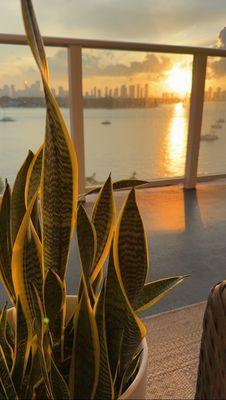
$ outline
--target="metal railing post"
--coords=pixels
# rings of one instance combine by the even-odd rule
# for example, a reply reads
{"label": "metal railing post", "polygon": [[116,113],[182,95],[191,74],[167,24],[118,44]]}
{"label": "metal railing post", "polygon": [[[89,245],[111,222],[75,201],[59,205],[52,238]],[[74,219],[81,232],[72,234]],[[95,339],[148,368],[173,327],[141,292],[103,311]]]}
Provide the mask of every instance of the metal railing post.
{"label": "metal railing post", "polygon": [[83,113],[83,102],[82,79],[82,50],[81,46],[68,46],[68,62],[69,84],[69,99],[70,117],[71,133],[77,154],[79,174],[78,181],[79,179],[78,186],[79,194],[83,194],[85,191],[85,161],[84,138]]}
{"label": "metal railing post", "polygon": [[195,54],[193,61],[192,86],[190,104],[189,124],[188,129],[187,149],[186,158],[185,172],[184,187],[186,189],[194,189],[196,185],[199,153],[200,142],[202,122],[203,106],[204,102],[205,88],[206,68],[207,64],[207,56],[203,54]]}

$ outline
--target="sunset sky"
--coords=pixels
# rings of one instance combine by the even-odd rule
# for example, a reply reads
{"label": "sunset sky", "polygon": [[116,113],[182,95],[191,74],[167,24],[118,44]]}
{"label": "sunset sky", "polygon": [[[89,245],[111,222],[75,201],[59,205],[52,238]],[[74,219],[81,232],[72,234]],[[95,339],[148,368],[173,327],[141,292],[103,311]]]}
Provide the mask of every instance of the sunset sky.
{"label": "sunset sky", "polygon": [[[138,0],[131,0],[127,1],[113,0],[33,0],[42,35],[99,39],[118,40],[213,47],[220,44],[221,48],[226,42],[226,0],[167,0]],[[169,81],[168,77],[171,70],[177,68],[189,70],[191,63],[191,57],[171,57],[167,55],[155,55],[139,54],[124,52],[87,51],[84,55],[84,87],[88,89],[94,81],[101,87],[118,79],[118,83],[136,83],[149,81],[159,82],[160,86]],[[24,81],[32,82],[39,78],[29,50],[24,47],[13,47],[0,45],[0,85],[13,83],[22,88]],[[0,31],[4,33],[24,33],[19,0],[1,0]],[[49,57],[50,67],[52,71],[53,85],[66,84],[65,77],[67,76],[66,63],[66,50],[48,49],[47,53]],[[224,59],[215,61],[209,70],[210,83],[217,78],[220,86],[225,78],[226,83],[226,63]]]}

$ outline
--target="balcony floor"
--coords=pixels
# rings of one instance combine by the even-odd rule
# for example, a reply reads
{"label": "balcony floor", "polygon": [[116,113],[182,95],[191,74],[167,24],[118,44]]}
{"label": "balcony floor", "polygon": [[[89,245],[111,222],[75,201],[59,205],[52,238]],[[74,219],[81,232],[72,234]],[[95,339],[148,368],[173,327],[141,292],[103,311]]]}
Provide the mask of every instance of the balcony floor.
{"label": "balcony floor", "polygon": [[[220,180],[215,182],[198,184],[196,190],[185,190],[179,185],[141,190],[137,190],[137,199],[147,232],[150,255],[150,264],[149,279],[157,279],[166,276],[189,274],[190,276],[176,289],[152,308],[148,313],[149,315],[200,302],[206,300],[211,286],[226,277],[226,180]],[[117,192],[115,195],[118,208],[122,205],[126,192]],[[89,212],[92,208],[95,195],[87,197],[86,207]]]}

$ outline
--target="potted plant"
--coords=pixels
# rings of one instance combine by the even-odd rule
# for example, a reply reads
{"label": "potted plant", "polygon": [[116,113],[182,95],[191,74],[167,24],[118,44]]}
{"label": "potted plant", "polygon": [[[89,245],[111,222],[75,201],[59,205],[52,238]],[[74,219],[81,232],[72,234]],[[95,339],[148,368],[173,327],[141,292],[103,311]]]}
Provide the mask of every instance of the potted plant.
{"label": "potted plant", "polygon": [[[0,399],[114,399],[143,398],[145,394],[145,370],[147,362],[147,346],[145,338],[146,329],[138,313],[152,305],[181,282],[185,277],[177,276],[146,283],[148,264],[147,242],[143,224],[137,205],[134,188],[129,192],[116,223],[112,181],[110,175],[99,192],[90,217],[82,205],[78,205],[78,174],[76,154],[58,105],[50,89],[48,67],[41,37],[30,0],[21,0],[22,10],[27,37],[42,78],[46,103],[46,130],[44,143],[34,155],[30,150],[18,173],[11,193],[7,181],[0,208],[0,274],[2,283],[13,306],[9,311],[4,307],[0,314]],[[66,296],[65,276],[67,269],[70,245],[75,229],[80,257],[81,279],[77,296]]]}

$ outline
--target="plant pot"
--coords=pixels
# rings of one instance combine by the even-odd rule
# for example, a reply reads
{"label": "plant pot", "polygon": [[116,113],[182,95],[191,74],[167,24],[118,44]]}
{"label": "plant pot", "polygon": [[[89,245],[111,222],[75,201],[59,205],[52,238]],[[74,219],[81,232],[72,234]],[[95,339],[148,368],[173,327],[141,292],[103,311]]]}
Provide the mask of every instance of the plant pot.
{"label": "plant pot", "polygon": [[[147,372],[148,354],[148,350],[146,338],[144,338],[142,342],[143,349],[140,367],[136,377],[133,382],[121,396],[120,400],[138,399],[141,400],[145,399],[146,394]],[[66,321],[72,316],[73,312],[73,307],[76,297],[72,295],[67,295],[66,300],[67,309],[66,312]],[[15,309],[14,307],[7,310],[7,317],[10,324],[14,329],[15,325]]]}

